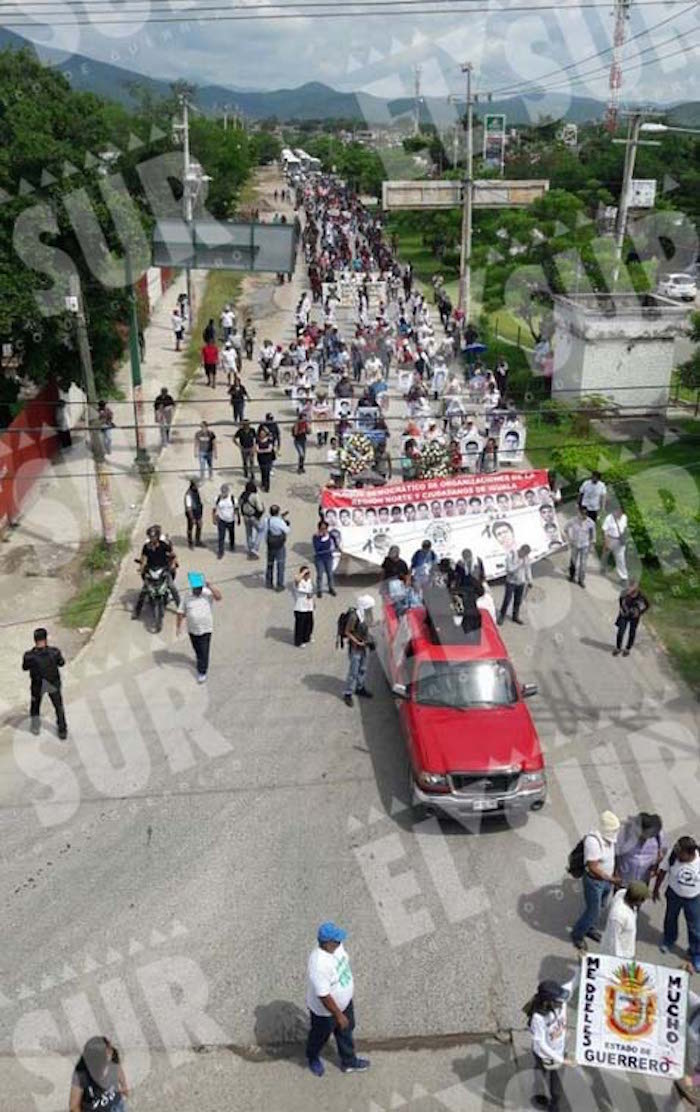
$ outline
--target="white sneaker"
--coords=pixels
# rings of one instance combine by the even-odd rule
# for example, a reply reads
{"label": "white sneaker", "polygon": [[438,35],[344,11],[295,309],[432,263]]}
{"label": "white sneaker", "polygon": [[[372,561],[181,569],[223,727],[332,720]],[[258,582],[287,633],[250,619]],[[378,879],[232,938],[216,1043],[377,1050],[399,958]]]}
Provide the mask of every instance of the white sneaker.
{"label": "white sneaker", "polygon": [[206,674],[198,673],[197,677],[197,681],[201,684],[206,682],[207,680],[207,676]]}

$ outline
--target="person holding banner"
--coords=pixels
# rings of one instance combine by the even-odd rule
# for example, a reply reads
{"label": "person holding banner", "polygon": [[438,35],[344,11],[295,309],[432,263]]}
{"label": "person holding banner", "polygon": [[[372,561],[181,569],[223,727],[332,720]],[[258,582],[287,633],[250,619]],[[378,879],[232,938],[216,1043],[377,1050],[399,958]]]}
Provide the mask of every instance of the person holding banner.
{"label": "person holding banner", "polygon": [[553,980],[544,980],[538,985],[537,994],[522,1008],[528,1018],[538,1089],[544,1086],[545,1092],[537,1092],[532,1101],[536,1107],[558,1112],[564,1089],[558,1072],[566,1064],[567,1004],[576,986],[579,976],[578,971],[569,982],[562,984]]}

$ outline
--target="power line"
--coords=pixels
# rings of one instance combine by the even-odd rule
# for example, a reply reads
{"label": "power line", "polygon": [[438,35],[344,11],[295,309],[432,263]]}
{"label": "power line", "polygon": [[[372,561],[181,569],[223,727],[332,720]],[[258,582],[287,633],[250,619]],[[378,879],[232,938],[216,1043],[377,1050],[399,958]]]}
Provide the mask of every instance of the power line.
{"label": "power line", "polygon": [[[346,10],[368,0],[348,0],[343,11],[331,10],[314,11],[313,18],[332,20],[411,15],[455,15],[461,9],[455,5],[468,5],[461,10],[472,14],[495,14],[492,7],[472,7],[473,0],[452,0],[451,8],[416,8],[409,5],[429,3],[431,0],[379,0],[369,5],[371,10],[366,9],[360,12]],[[141,26],[155,24],[187,24],[223,22],[307,19],[306,10],[327,7],[327,0],[317,3],[295,6],[297,10],[290,12],[285,11],[274,14],[264,14],[246,8],[244,13],[232,14],[209,14],[202,18],[198,15],[187,14],[180,16],[104,19],[100,13],[100,26],[106,25],[127,26],[134,24]],[[512,5],[498,13],[506,15],[513,13],[548,11],[562,12],[589,9],[608,9],[610,4],[591,1],[569,6],[553,3]],[[3,26],[9,29],[42,25],[54,27],[96,26],[92,19],[48,20],[41,14],[36,20],[3,21]],[[656,6],[667,7],[682,0],[635,0],[638,7]],[[231,9],[217,6],[210,11],[228,13]],[[265,11],[269,13],[269,6],[264,4]],[[436,3],[444,3],[448,0],[436,0]],[[205,8],[198,8],[196,12],[203,12]]]}
{"label": "power line", "polygon": [[[539,86],[541,82],[546,81],[551,77],[555,77],[588,62],[611,52],[614,48],[610,46],[579,59],[565,66],[559,67],[528,81],[516,86],[502,86],[490,91],[492,96],[508,93],[515,95],[523,93],[531,86]],[[670,22],[680,18],[699,7],[696,0],[680,12],[671,14],[664,19],[640,31],[626,40],[627,44],[647,35]]]}
{"label": "power line", "polygon": [[[563,77],[554,82],[540,85],[539,91],[548,91],[563,86],[569,87],[588,83],[591,79],[607,73],[609,67],[605,64],[585,73],[568,77]],[[690,50],[695,52],[698,48],[696,44],[689,44],[676,51],[661,54],[644,62],[643,66],[655,65],[659,62]],[[672,42],[678,42],[680,34],[672,36],[660,44],[653,44],[639,52],[638,57],[642,57],[658,49],[658,46],[667,45]],[[698,29],[696,28],[685,33],[684,39],[696,33]]]}

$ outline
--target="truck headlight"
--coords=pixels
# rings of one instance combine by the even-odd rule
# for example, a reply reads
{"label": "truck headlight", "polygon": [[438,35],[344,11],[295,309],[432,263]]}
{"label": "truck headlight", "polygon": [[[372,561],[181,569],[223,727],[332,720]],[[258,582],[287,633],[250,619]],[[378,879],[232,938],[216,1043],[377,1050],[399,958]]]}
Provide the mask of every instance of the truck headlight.
{"label": "truck headlight", "polygon": [[449,792],[449,783],[448,785],[447,775],[421,771],[416,776],[416,781],[421,788],[428,792]]}
{"label": "truck headlight", "polygon": [[522,772],[520,778],[520,786],[522,789],[538,787],[544,787],[546,784],[546,776],[544,770],[540,770],[532,772]]}

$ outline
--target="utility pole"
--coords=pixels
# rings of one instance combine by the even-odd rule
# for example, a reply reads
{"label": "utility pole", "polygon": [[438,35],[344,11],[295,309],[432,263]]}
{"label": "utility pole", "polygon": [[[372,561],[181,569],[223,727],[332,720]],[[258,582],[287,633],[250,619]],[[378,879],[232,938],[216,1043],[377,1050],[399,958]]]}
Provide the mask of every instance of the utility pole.
{"label": "utility pole", "polygon": [[[183,114],[182,123],[183,133],[184,185],[183,194],[184,220],[192,236],[193,231],[192,222],[192,196],[189,183],[190,167],[189,122],[189,108],[187,97],[183,95],[182,100],[182,108]],[[192,288],[191,270],[189,265],[186,269],[186,286],[190,332],[192,332],[195,317]]]}
{"label": "utility pole", "polygon": [[644,112],[635,112],[630,114],[627,140],[612,140],[616,142],[624,142],[626,146],[624,170],[615,231],[615,260],[613,272],[613,291],[616,287],[619,278],[627,221],[630,197],[638,145],[660,145],[658,141],[650,141],[640,140],[640,132],[643,128],[645,116],[654,113]]}
{"label": "utility pole", "polygon": [[463,206],[460,257],[459,308],[463,310],[465,323],[469,321],[470,305],[472,225],[473,180],[473,108],[471,80],[472,76],[472,63],[468,62],[461,67],[462,72],[466,74],[466,158],[465,175],[463,181]]}
{"label": "utility pole", "polygon": [[104,448],[104,442],[97,415],[97,395],[79,278],[74,273],[70,278],[70,296],[66,300],[66,308],[75,315],[78,349],[82,370],[88,410],[88,426],[95,469],[97,498],[104,542],[108,548],[116,543],[117,537],[112,504],[110,475]]}
{"label": "utility pole", "polygon": [[417,64],[414,68],[414,118],[413,125],[414,135],[417,136],[420,134],[420,99],[421,77],[422,67]]}
{"label": "utility pole", "polygon": [[127,247],[125,258],[125,270],[127,293],[129,300],[129,342],[136,449],[136,465],[143,473],[152,470],[145,439],[143,415],[143,402],[139,334],[138,310],[136,292],[133,282],[130,254]]}

